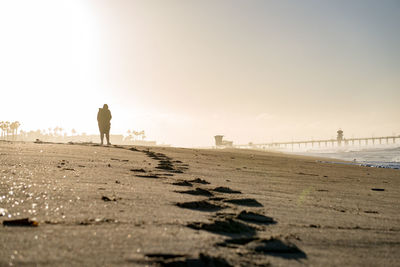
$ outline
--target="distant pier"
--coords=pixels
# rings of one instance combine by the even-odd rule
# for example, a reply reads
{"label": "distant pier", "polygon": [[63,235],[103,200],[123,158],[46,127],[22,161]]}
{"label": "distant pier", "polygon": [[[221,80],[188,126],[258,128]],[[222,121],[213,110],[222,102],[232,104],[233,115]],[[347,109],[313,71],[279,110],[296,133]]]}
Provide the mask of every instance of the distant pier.
{"label": "distant pier", "polygon": [[284,148],[288,149],[311,148],[323,148],[349,146],[365,146],[374,145],[393,144],[400,143],[400,135],[396,136],[367,137],[361,138],[344,138],[342,130],[337,130],[337,139],[306,140],[302,141],[279,142],[275,142],[256,144],[251,143],[244,145],[233,145],[233,147],[238,148],[243,148],[266,149],[277,149]]}

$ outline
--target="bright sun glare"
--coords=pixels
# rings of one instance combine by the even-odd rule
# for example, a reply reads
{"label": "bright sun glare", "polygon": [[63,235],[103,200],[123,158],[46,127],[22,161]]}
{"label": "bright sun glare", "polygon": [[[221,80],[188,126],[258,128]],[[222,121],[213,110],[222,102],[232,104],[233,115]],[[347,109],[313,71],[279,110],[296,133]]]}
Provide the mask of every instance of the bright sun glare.
{"label": "bright sun glare", "polygon": [[73,127],[87,131],[95,131],[95,125],[88,127],[88,123],[82,118],[88,116],[93,120],[97,107],[103,100],[94,79],[94,71],[96,67],[95,44],[98,40],[98,34],[94,19],[88,9],[82,1],[0,1],[0,32],[2,32],[2,41],[0,45],[1,70],[2,76],[0,86],[12,101],[3,102],[0,112],[10,120],[19,120],[23,122],[23,127],[27,129],[40,129],[58,125],[65,127]]}
{"label": "bright sun glare", "polygon": [[398,83],[398,15],[394,7],[373,2],[363,3],[365,9],[360,9],[357,1],[344,5],[334,2],[307,1],[303,2],[269,1],[141,1],[112,0],[108,1],[52,0],[0,0],[0,88],[3,100],[0,106],[0,120],[19,121],[23,131],[61,127],[70,132],[73,128],[80,133],[98,134],[96,116],[98,109],[106,102],[113,114],[111,134],[126,134],[127,130],[146,131],[147,139],[179,146],[211,146],[214,135],[222,134],[240,144],[320,138],[331,138],[340,126],[348,136],[388,135],[398,131],[399,96]]}

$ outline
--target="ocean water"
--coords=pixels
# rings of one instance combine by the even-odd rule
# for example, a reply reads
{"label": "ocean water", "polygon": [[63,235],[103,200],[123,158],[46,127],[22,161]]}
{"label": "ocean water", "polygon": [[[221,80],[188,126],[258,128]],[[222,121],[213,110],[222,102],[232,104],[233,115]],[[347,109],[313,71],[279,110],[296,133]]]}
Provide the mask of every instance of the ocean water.
{"label": "ocean water", "polygon": [[387,168],[400,169],[400,147],[386,147],[357,149],[353,148],[333,150],[319,151],[311,151],[296,153],[295,154],[314,156],[321,157],[344,160],[349,161],[348,165],[351,164],[372,167]]}

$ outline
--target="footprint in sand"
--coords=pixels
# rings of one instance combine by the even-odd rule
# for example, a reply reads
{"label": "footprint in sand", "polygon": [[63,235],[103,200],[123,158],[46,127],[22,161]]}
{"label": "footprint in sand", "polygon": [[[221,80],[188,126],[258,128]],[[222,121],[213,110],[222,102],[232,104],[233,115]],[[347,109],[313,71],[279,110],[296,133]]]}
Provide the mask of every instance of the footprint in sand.
{"label": "footprint in sand", "polygon": [[247,250],[251,254],[261,254],[273,256],[280,257],[288,259],[302,259],[307,258],[307,255],[294,244],[289,241],[285,239],[276,238],[272,237],[268,239],[262,239],[255,237],[241,237],[235,238],[228,239],[223,242],[215,244],[218,246],[227,247],[236,249],[240,246],[245,246],[241,248]]}
{"label": "footprint in sand", "polygon": [[199,178],[195,178],[197,179],[189,180],[188,182],[194,183],[207,184],[211,184],[207,181]]}
{"label": "footprint in sand", "polygon": [[198,267],[205,266],[226,267],[230,267],[234,266],[230,264],[223,258],[219,257],[214,257],[210,256],[200,253],[198,258],[188,258],[184,255],[174,254],[166,254],[158,253],[160,254],[154,253],[156,254],[146,254],[147,257],[151,259],[151,261],[135,260],[128,260],[130,262],[142,265],[146,265],[155,263],[161,266],[166,266],[170,267],[177,266],[200,266]]}
{"label": "footprint in sand", "polygon": [[[257,237],[241,237],[237,238],[234,238],[228,239],[223,242],[215,244],[218,246],[222,246],[224,247],[228,246],[231,247],[231,245],[245,245],[249,243],[258,239]],[[233,248],[237,248],[239,246],[233,246]]]}
{"label": "footprint in sand", "polygon": [[261,239],[248,243],[246,246],[247,249],[256,253],[266,254],[268,255],[290,259],[302,259],[307,258],[307,255],[294,244],[287,240],[273,237],[269,239]]}
{"label": "footprint in sand", "polygon": [[253,223],[257,223],[269,225],[270,224],[276,224],[276,221],[271,217],[266,216],[264,215],[249,211],[245,211],[244,209],[238,216],[237,214],[237,219],[244,221]]}
{"label": "footprint in sand", "polygon": [[231,218],[227,218],[220,220],[219,218],[211,223],[204,223],[196,222],[186,225],[190,228],[198,230],[203,230],[222,235],[226,235],[231,236],[229,235],[235,234],[239,236],[254,236],[256,233],[256,228],[247,224],[243,223]]}
{"label": "footprint in sand", "polygon": [[263,207],[263,205],[261,203],[254,199],[248,198],[245,198],[241,199],[227,199],[222,201],[225,202],[231,203],[237,205],[245,206],[256,207]]}
{"label": "footprint in sand", "polygon": [[186,186],[191,187],[194,186],[189,182],[185,180],[182,180],[172,183],[172,185],[182,186]]}
{"label": "footprint in sand", "polygon": [[241,194],[241,191],[233,190],[227,187],[217,187],[213,189],[213,191],[222,193],[235,194]]}
{"label": "footprint in sand", "polygon": [[150,174],[148,175],[135,175],[136,177],[145,178],[161,178],[157,175],[154,175]]}
{"label": "footprint in sand", "polygon": [[214,194],[209,191],[205,189],[197,188],[195,190],[179,191],[173,191],[175,192],[183,194],[197,195],[206,196],[214,196],[212,195]]}
{"label": "footprint in sand", "polygon": [[183,208],[201,211],[210,212],[218,211],[223,209],[227,207],[211,203],[205,200],[201,201],[197,201],[187,202],[177,203],[176,205],[181,208]]}

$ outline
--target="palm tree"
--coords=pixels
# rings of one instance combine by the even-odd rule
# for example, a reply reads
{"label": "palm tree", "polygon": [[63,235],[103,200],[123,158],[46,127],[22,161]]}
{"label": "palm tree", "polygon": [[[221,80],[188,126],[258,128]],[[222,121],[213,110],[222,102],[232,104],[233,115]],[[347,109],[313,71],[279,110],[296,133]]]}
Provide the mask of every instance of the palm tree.
{"label": "palm tree", "polygon": [[6,139],[8,140],[8,136],[10,131],[10,123],[11,122],[7,121],[5,123]]}
{"label": "palm tree", "polygon": [[0,129],[2,130],[1,137],[3,140],[4,138],[5,124],[5,122],[4,121],[0,121]]}
{"label": "palm tree", "polygon": [[138,135],[139,137],[139,132],[135,131],[133,131],[133,133],[135,136],[134,140],[137,140]]}
{"label": "palm tree", "polygon": [[139,131],[139,135],[140,135],[142,140],[144,140],[145,134],[144,130],[143,129],[140,133]]}
{"label": "palm tree", "polygon": [[12,138],[13,141],[15,138],[14,132],[15,128],[15,124],[16,123],[12,122],[9,127],[11,132]]}
{"label": "palm tree", "polygon": [[18,128],[20,127],[20,123],[17,121],[15,121],[11,123],[10,122],[9,129],[10,130],[12,135],[12,139],[15,140],[16,138],[17,133],[18,135]]}
{"label": "palm tree", "polygon": [[5,121],[2,121],[1,123],[2,137],[4,141],[6,137],[7,125]]}
{"label": "palm tree", "polygon": [[18,129],[21,125],[19,121],[16,121],[14,122],[15,132],[16,130],[15,134],[18,135]]}
{"label": "palm tree", "polygon": [[128,129],[126,133],[127,133],[127,135],[124,139],[124,141],[131,141],[132,137],[131,130]]}

